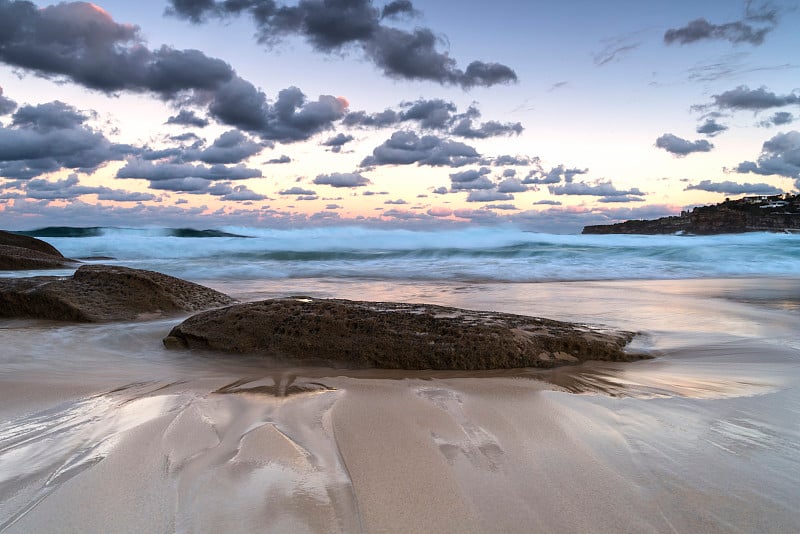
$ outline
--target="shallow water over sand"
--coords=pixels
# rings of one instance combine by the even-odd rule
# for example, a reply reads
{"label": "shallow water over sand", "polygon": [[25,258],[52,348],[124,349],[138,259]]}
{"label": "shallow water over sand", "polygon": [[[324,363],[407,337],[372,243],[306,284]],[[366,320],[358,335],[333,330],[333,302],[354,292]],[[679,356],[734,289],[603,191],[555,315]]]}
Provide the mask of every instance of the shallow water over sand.
{"label": "shallow water over sand", "polygon": [[533,315],[642,332],[632,349],[652,351],[656,359],[632,363],[591,363],[552,371],[510,370],[491,372],[411,372],[287,367],[284,363],[262,359],[165,351],[160,340],[178,320],[108,325],[67,325],[26,321],[0,321],[0,532],[203,531],[329,531],[788,532],[800,524],[796,475],[800,469],[800,279],[762,279],[579,282],[531,284],[303,279],[205,283],[245,300],[287,295],[420,302]]}

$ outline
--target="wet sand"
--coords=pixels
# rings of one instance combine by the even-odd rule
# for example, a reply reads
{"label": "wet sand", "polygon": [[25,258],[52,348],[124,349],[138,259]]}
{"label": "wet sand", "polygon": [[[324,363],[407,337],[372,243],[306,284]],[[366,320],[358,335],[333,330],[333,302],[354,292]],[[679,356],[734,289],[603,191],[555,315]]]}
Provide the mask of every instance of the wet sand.
{"label": "wet sand", "polygon": [[0,323],[0,532],[251,532],[256,531],[337,532],[790,532],[800,525],[796,473],[800,472],[800,317],[793,306],[800,284],[798,280],[759,280],[442,285],[291,281],[293,288],[219,284],[215,287],[249,299],[277,293],[411,301],[529,314],[641,331],[636,348],[653,352],[657,359],[632,363],[594,362],[553,371],[515,370],[479,373],[288,368],[274,362],[201,354],[178,356],[161,348],[160,339],[175,321],[105,325]]}

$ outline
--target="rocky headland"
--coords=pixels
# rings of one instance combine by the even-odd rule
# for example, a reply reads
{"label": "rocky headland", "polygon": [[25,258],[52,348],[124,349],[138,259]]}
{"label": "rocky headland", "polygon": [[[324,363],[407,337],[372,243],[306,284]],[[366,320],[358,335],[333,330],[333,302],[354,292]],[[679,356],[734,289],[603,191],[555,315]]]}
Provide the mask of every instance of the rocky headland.
{"label": "rocky headland", "polygon": [[753,232],[800,232],[800,195],[779,195],[772,197],[746,197],[735,201],[728,200],[716,205],[697,207],[678,216],[665,217],[653,220],[631,220],[615,224],[586,226],[583,230],[582,234],[671,234],[680,233],[702,235]]}
{"label": "rocky headland", "polygon": [[294,360],[335,362],[362,367],[398,369],[476,370],[529,367],[548,368],[590,360],[629,361],[643,358],[623,351],[634,333],[599,331],[586,326],[532,317],[492,312],[468,310],[421,304],[388,303],[290,297],[235,305],[197,314],[174,328],[164,342],[168,348],[195,348],[246,354],[258,354]]}

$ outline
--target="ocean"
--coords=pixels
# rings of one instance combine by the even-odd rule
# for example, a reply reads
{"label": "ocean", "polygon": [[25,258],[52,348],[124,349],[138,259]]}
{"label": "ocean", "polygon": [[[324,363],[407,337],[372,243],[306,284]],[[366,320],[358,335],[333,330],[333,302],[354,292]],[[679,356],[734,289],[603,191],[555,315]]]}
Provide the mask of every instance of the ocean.
{"label": "ocean", "polygon": [[[20,319],[0,320],[0,532],[288,531],[295,532],[791,532],[800,524],[798,477],[800,470],[800,235],[762,233],[710,236],[549,235],[502,226],[423,231],[344,227],[275,230],[231,227],[208,230],[149,228],[61,228],[30,231],[73,259],[155,270],[213,287],[243,301],[291,295],[362,300],[418,302],[531,315],[638,332],[630,350],[647,351],[655,358],[633,363],[593,362],[551,370],[521,369],[481,372],[394,371],[291,366],[268,358],[167,351],[160,341],[182,317],[136,322],[82,325]],[[69,275],[72,270],[3,272],[0,276]]]}

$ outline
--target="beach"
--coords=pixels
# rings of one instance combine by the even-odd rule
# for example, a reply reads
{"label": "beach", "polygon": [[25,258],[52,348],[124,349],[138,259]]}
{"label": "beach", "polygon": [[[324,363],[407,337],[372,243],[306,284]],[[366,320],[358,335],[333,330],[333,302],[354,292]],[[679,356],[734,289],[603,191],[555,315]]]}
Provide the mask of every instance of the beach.
{"label": "beach", "polygon": [[352,280],[312,278],[257,281],[216,280],[212,287],[245,301],[289,294],[417,302],[526,314],[639,331],[632,349],[651,352],[655,359],[631,363],[593,362],[546,371],[530,369],[475,372],[360,370],[292,367],[265,359],[164,351],[160,340],[177,320],[117,324],[75,325],[16,320],[2,323],[0,474],[0,528],[6,532],[277,531],[308,532],[521,532],[788,532],[800,525],[795,478],[800,462],[800,280],[784,277],[730,279],[577,281],[528,283]]}

